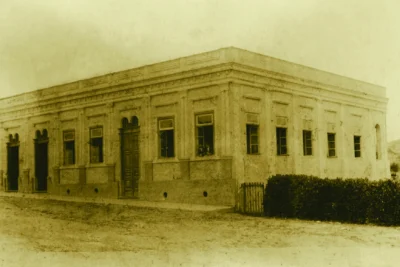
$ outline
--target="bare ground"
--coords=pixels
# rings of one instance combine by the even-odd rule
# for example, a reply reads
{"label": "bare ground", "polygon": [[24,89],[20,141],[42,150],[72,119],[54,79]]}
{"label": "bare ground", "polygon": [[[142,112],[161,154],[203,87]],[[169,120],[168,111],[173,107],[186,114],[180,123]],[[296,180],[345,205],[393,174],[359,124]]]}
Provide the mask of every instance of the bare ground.
{"label": "bare ground", "polygon": [[400,266],[400,227],[381,227],[369,225],[356,225],[327,222],[318,222],[251,217],[233,213],[187,211],[167,209],[143,208],[119,205],[64,202],[60,201],[11,197],[0,197],[0,266],[187,266]]}

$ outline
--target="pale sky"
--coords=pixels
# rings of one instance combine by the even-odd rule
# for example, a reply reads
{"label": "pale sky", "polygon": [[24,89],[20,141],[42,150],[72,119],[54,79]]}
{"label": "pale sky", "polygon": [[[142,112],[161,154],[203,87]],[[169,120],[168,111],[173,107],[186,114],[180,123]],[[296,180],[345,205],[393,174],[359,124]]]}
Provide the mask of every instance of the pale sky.
{"label": "pale sky", "polygon": [[400,1],[394,0],[115,0],[30,0],[0,0],[0,98],[81,79],[225,47],[234,46],[300,64],[380,85],[385,86],[389,100],[387,120],[388,128],[388,140],[400,139],[400,87]]}

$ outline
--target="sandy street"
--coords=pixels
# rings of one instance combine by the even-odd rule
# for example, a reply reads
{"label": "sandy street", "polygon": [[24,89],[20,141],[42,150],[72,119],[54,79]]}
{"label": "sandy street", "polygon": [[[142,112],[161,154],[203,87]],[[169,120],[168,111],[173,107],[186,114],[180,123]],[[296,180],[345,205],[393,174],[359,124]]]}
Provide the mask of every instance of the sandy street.
{"label": "sandy street", "polygon": [[0,266],[375,266],[400,266],[400,227],[386,227],[370,226],[250,217],[232,213],[188,211],[169,209],[142,208],[119,205],[62,202],[62,201],[9,197],[0,197]]}

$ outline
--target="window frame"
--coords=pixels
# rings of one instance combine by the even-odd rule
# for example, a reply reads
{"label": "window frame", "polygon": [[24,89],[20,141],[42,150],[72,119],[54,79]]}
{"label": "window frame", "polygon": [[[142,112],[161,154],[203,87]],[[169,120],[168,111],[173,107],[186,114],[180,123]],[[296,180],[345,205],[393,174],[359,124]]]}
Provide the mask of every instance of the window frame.
{"label": "window frame", "polygon": [[303,143],[303,156],[313,156],[313,148],[312,131],[310,130],[304,130],[302,131]]}
{"label": "window frame", "polygon": [[[257,124],[250,123],[246,123],[246,142],[247,154],[250,155],[259,155],[260,153],[259,149],[260,145],[259,140],[259,125]],[[255,142],[257,143],[252,143],[252,137],[255,136],[257,141]],[[256,152],[253,151],[252,147],[256,147]],[[254,132],[251,132],[252,129],[255,129],[255,135]]]}
{"label": "window frame", "polygon": [[[104,163],[104,127],[102,126],[94,126],[89,128],[89,150],[90,164],[99,164]],[[101,147],[99,148],[98,159],[95,161],[93,161],[94,156],[93,155],[93,147],[97,147],[97,146]],[[101,136],[92,136],[92,131],[97,129],[101,129]],[[93,145],[94,141],[99,141],[97,140],[101,140],[100,145]]]}
{"label": "window frame", "polygon": [[[245,114],[246,120],[246,153],[249,155],[259,155],[260,153],[260,139],[259,128],[260,130],[259,121],[259,114],[257,113],[251,113],[249,112]],[[256,141],[254,144],[252,141],[252,137],[256,137]],[[256,151],[254,152],[252,147],[256,147]]]}
{"label": "window frame", "polygon": [[[362,157],[361,144],[361,136],[359,135],[355,135],[353,136],[354,152],[354,157],[356,158],[360,158]],[[358,142],[356,142],[356,138],[358,138]],[[357,145],[360,148],[358,149],[357,150]]]}
{"label": "window frame", "polygon": [[[328,132],[327,135],[327,146],[328,150],[327,157],[332,158],[333,158],[337,157],[336,150],[336,133],[330,132]],[[333,136],[333,141],[329,140],[330,135],[331,136]],[[333,148],[330,147],[330,144],[333,144]],[[331,155],[331,152],[332,150],[334,155]]]}
{"label": "window frame", "polygon": [[[74,129],[72,130],[65,130],[61,133],[63,133],[63,165],[66,166],[71,166],[76,164],[76,147],[75,143],[76,139],[75,131]],[[72,163],[67,162],[66,152],[67,150],[67,144],[71,144],[71,142],[73,146],[72,153]],[[65,135],[69,133],[71,133],[73,134],[73,138],[69,139],[66,140],[66,139]]]}
{"label": "window frame", "polygon": [[[287,156],[288,154],[287,134],[288,130],[287,127],[276,127],[276,140],[277,152],[277,156]],[[282,140],[285,140],[285,144],[283,146],[282,144]],[[283,147],[285,149],[284,154],[282,151]],[[284,132],[284,137],[280,135]]]}
{"label": "window frame", "polygon": [[[216,154],[215,151],[215,123],[214,112],[208,111],[209,112],[196,113],[194,117],[195,117],[195,156],[197,157],[212,156]],[[207,152],[205,148],[201,148],[200,146],[199,137],[200,139],[199,130],[201,128],[203,132],[202,136],[203,140],[203,143],[205,143],[205,137],[204,130],[207,128],[212,129],[212,144],[213,145],[209,146],[209,151]],[[199,117],[204,117],[206,116],[210,116],[211,120],[210,122],[200,123],[199,122]],[[205,146],[204,144],[201,146]]]}
{"label": "window frame", "polygon": [[[175,121],[174,117],[161,117],[163,118],[158,118],[158,146],[159,144],[158,154],[159,158],[166,159],[170,158],[174,158],[176,156],[175,149]],[[168,151],[167,153],[164,157],[163,153],[162,140],[162,135],[165,131],[165,133],[173,131],[172,132],[172,155],[170,156],[168,156]],[[171,120],[172,122],[172,126],[170,127],[161,127],[161,123],[164,121],[168,121]]]}

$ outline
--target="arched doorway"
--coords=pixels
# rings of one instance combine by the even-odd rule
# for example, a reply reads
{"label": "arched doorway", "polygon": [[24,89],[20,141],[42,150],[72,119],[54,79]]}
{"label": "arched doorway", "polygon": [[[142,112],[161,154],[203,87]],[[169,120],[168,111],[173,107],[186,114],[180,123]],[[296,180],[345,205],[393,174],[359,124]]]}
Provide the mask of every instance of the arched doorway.
{"label": "arched doorway", "polygon": [[122,126],[120,129],[121,158],[121,183],[122,187],[121,193],[121,197],[132,198],[138,197],[138,190],[140,175],[140,163],[139,159],[140,155],[139,150],[139,142],[140,128],[138,119],[135,115],[134,117],[132,117],[130,123],[127,118],[123,118],[121,122]]}
{"label": "arched doorway", "polygon": [[7,185],[8,183],[7,190],[10,191],[18,191],[19,183],[18,185],[19,177],[19,135],[17,134],[14,135],[14,137],[11,133],[9,136],[9,142],[7,142]]}
{"label": "arched doorway", "polygon": [[47,130],[45,128],[42,132],[38,130],[36,132],[36,138],[34,139],[35,155],[35,191],[40,192],[46,192],[47,190],[48,165],[48,142],[49,142]]}

